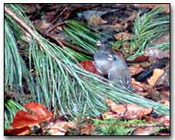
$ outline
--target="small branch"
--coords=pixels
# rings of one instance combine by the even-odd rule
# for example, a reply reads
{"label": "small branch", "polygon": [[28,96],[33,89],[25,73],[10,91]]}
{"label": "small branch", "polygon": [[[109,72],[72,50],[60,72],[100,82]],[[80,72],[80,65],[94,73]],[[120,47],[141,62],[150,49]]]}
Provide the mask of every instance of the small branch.
{"label": "small branch", "polygon": [[58,16],[50,23],[53,24],[60,18],[58,17],[62,16],[66,11],[67,9],[68,11],[68,7],[66,7],[61,11],[63,12],[60,12]]}
{"label": "small branch", "polygon": [[48,34],[54,30],[58,27],[64,25],[66,23],[64,22],[59,22],[61,23],[56,24],[58,25],[52,26],[52,24],[48,26],[46,30],[45,29],[44,34],[48,35],[46,34]]}
{"label": "small branch", "polygon": [[53,43],[55,43],[55,44],[64,48],[64,47],[68,47],[76,51],[84,54],[88,56],[91,56],[92,58],[93,54],[76,46],[64,41],[55,39],[54,37],[49,34],[44,34],[40,31],[38,30],[39,33],[43,35],[43,36],[47,38]]}
{"label": "small branch", "polygon": [[39,44],[40,44],[43,49],[45,49],[45,47],[43,43],[42,43],[37,35],[31,28],[32,27],[30,27],[22,20],[18,17],[15,13],[5,6],[5,13],[7,13],[11,18],[17,22],[20,26],[21,27],[33,37],[34,37]]}

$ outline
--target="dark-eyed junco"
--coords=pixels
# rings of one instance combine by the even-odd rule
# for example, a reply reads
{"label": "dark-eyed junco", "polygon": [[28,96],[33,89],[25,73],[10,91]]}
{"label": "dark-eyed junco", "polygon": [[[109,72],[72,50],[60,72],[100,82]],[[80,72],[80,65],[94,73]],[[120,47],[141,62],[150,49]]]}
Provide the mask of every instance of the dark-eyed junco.
{"label": "dark-eyed junco", "polygon": [[112,49],[107,42],[107,40],[101,40],[97,42],[97,46],[99,46],[99,48],[94,54],[94,63],[96,68],[99,73],[99,74],[103,76],[108,75],[110,69],[112,65],[114,52],[113,53]]}
{"label": "dark-eyed junco", "polygon": [[108,79],[115,85],[121,86],[125,88],[127,88],[127,89],[132,91],[131,76],[128,69],[126,62],[121,58],[117,55],[114,55],[114,59],[112,63],[112,65],[109,71],[108,75]]}
{"label": "dark-eyed junco", "polygon": [[100,74],[100,75],[105,76],[106,74],[108,78],[112,83],[112,84],[124,87],[128,89],[128,90],[132,90],[131,77],[131,76],[128,69],[126,62],[113,51],[109,44],[107,40],[102,40],[104,41],[98,41],[97,44],[99,47],[99,49],[95,52],[94,57],[94,63],[97,70]]}

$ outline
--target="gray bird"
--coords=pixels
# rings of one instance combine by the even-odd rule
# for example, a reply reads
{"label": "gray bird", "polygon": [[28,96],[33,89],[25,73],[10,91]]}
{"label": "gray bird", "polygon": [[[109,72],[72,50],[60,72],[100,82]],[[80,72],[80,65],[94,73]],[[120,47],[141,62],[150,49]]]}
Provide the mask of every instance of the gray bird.
{"label": "gray bird", "polygon": [[112,63],[112,65],[110,69],[108,74],[108,78],[114,85],[121,86],[128,89],[128,90],[132,91],[131,76],[130,74],[126,63],[123,59],[116,55],[114,55],[114,59]]}
{"label": "gray bird", "polygon": [[110,68],[111,68],[114,57],[113,58],[114,52],[113,53],[112,49],[106,41],[107,40],[102,40],[104,41],[99,41],[97,42],[97,46],[99,46],[99,48],[94,54],[94,63],[96,68],[99,73],[99,74],[103,76],[108,75]]}
{"label": "gray bird", "polygon": [[102,76],[107,76],[108,78],[112,83],[113,84],[117,86],[121,86],[127,88],[127,89],[132,91],[131,76],[128,69],[126,62],[113,51],[111,47],[110,47],[108,42],[107,39],[103,39],[103,40],[97,42],[97,46],[99,46],[99,49],[95,52],[94,57],[94,63],[97,70],[100,74]]}

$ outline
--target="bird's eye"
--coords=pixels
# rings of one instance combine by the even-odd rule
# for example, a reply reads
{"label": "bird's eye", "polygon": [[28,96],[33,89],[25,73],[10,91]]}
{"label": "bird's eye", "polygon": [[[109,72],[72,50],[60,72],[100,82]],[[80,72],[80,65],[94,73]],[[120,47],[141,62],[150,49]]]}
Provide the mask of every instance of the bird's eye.
{"label": "bird's eye", "polygon": [[115,57],[112,59],[115,61],[117,61],[117,58]]}

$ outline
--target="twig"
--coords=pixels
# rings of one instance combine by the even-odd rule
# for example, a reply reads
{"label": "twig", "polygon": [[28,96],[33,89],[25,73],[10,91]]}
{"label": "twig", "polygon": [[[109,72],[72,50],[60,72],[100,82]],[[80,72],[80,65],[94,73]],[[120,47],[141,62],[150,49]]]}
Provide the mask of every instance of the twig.
{"label": "twig", "polygon": [[57,21],[59,17],[63,15],[66,10],[68,10],[68,7],[66,7],[61,11],[63,12],[60,12],[58,16],[50,23],[53,24]]}
{"label": "twig", "polygon": [[[91,56],[92,58],[93,54],[76,46],[64,41],[56,39],[52,36],[49,34],[43,34],[44,37],[46,37],[52,42],[58,45],[59,46],[64,47],[62,48],[67,47],[68,47],[76,51],[84,54],[88,56]],[[37,31],[41,34],[42,34],[41,31]]]}
{"label": "twig", "polygon": [[43,43],[41,42],[39,38],[33,30],[22,20],[13,12],[8,8],[5,6],[5,13],[6,13],[20,25],[20,27],[21,27],[32,36],[36,39],[36,41],[40,44],[43,49],[45,49],[45,47]]}
{"label": "twig", "polygon": [[[49,25],[44,32],[45,35],[49,34],[51,32],[56,29],[56,28],[65,24],[65,22],[61,22],[56,25],[55,26]],[[52,26],[52,27],[51,28],[51,26]]]}

